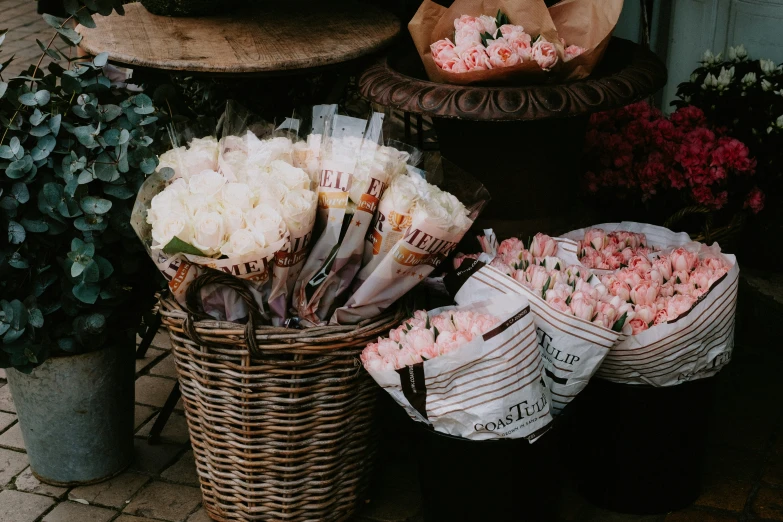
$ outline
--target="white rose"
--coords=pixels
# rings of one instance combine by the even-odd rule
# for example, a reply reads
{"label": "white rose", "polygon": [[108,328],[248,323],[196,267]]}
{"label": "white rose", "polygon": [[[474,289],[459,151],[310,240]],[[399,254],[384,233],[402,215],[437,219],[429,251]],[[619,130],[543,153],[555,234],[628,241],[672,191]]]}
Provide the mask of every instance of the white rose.
{"label": "white rose", "polygon": [[237,230],[245,228],[246,223],[245,216],[246,211],[241,208],[233,206],[224,207],[221,213],[223,217],[227,236],[232,234]]}
{"label": "white rose", "polygon": [[280,137],[261,141],[254,137],[255,139],[250,138],[248,142],[248,158],[251,163],[259,165],[268,165],[275,160],[281,160],[293,163],[293,144],[289,138]]}
{"label": "white rose", "polygon": [[418,198],[419,194],[416,184],[411,176],[404,175],[394,179],[386,191],[383,197],[384,199],[389,198],[395,211],[399,213],[408,214],[411,210]]}
{"label": "white rose", "polygon": [[[319,150],[311,148],[309,142],[299,142],[294,145],[293,152],[293,165],[304,170],[308,175],[311,181],[311,187],[317,186],[319,173]],[[320,144],[320,135],[318,137]]]}
{"label": "white rose", "polygon": [[271,205],[263,204],[259,204],[254,208],[247,212],[245,216],[248,228],[252,233],[256,241],[260,247],[267,248],[280,242],[285,237],[286,228],[283,220],[280,214]]}
{"label": "white rose", "polygon": [[257,250],[259,250],[259,246],[256,242],[253,234],[249,231],[245,229],[240,229],[233,232],[230,236],[228,240],[221,249],[221,253],[228,257],[237,257],[252,253]]}
{"label": "white rose", "polygon": [[248,166],[248,158],[246,153],[242,150],[232,150],[223,152],[220,156],[218,163],[220,172],[230,181],[242,182],[246,182]]}
{"label": "white rose", "polygon": [[317,196],[314,191],[300,189],[289,191],[286,195],[281,207],[283,217],[289,231],[293,231],[300,232],[312,227],[314,222],[317,206]]}
{"label": "white rose", "polygon": [[414,219],[426,219],[433,224],[450,233],[455,233],[466,230],[471,226],[472,222],[468,217],[468,211],[460,201],[453,195],[425,182],[427,186],[424,193],[416,204],[416,208],[414,212]]}
{"label": "white rose", "polygon": [[147,223],[155,226],[156,222],[171,213],[176,213],[186,215],[187,213],[183,201],[183,193],[177,190],[178,186],[171,185],[153,197],[150,203],[150,208],[147,215]]}
{"label": "white rose", "polygon": [[253,207],[253,201],[254,197],[251,189],[247,184],[241,183],[226,183],[222,188],[222,201],[224,208],[237,207],[242,210],[248,210]]}
{"label": "white rose", "polygon": [[158,172],[164,168],[172,168],[175,172],[175,177],[181,177],[183,174],[185,166],[183,159],[187,149],[185,146],[172,149],[159,156],[159,164],[157,168]]}
{"label": "white rose", "polygon": [[413,219],[416,221],[425,221],[439,228],[446,230],[450,227],[451,215],[444,207],[433,200],[425,200],[421,199],[417,201],[416,206],[413,212]]}
{"label": "white rose", "polygon": [[199,212],[217,211],[219,208],[219,202],[214,196],[210,196],[203,194],[188,194],[182,198],[182,202],[185,208],[187,214],[192,220]]}
{"label": "white rose", "polygon": [[[246,141],[250,139],[246,134],[246,137],[232,135],[234,136],[226,136],[222,138],[219,143],[219,149],[223,155],[232,152],[242,152],[246,157],[248,148]],[[247,133],[253,136],[257,140],[252,133]]]}
{"label": "white rose", "polygon": [[216,171],[210,170],[205,170],[192,176],[189,181],[189,189],[192,194],[199,194],[209,196],[213,196],[219,192],[226,183],[226,178]]}
{"label": "white rose", "polygon": [[211,211],[203,211],[196,214],[193,226],[193,236],[192,245],[199,249],[207,256],[211,256],[219,252],[225,241],[225,227],[223,217],[219,212]]}
{"label": "white rose", "polygon": [[183,155],[182,160],[185,168],[185,172],[181,173],[181,176],[187,179],[191,176],[205,170],[214,170],[217,168],[218,150],[218,144],[216,139],[212,137],[202,138],[203,139],[196,138],[191,141],[187,152]]}
{"label": "white rose", "polygon": [[191,242],[192,238],[192,230],[190,224],[190,220],[186,214],[170,212],[159,219],[153,224],[152,231],[152,237],[155,242],[151,249],[161,249],[167,245],[175,236],[183,241],[187,242]]}
{"label": "white rose", "polygon": [[281,160],[273,160],[270,165],[270,173],[273,178],[283,183],[287,188],[292,190],[297,189],[310,189],[311,179],[303,169],[295,167]]}
{"label": "white rose", "polygon": [[266,184],[271,178],[270,174],[264,169],[254,166],[250,166],[245,172],[245,180],[242,182],[248,185],[253,190],[254,190]]}
{"label": "white rose", "polygon": [[276,208],[281,205],[289,189],[281,182],[268,176],[267,176],[263,182],[253,188],[254,195],[259,203],[263,203],[274,206]]}

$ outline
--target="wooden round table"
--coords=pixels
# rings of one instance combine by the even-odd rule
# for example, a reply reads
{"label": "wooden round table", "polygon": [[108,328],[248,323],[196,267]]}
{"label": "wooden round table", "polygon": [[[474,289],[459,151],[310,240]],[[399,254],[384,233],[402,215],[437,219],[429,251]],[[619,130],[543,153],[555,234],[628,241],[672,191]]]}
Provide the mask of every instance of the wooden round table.
{"label": "wooden round table", "polygon": [[214,74],[262,75],[267,74],[292,74],[345,63],[379,51],[391,44],[400,31],[400,21],[393,15],[379,8],[362,3],[340,0],[256,0],[251,7],[234,10],[219,16],[194,18],[174,18],[150,14],[139,2],[125,5],[125,15],[95,16],[96,28],[76,27],[83,36],[80,46],[82,51],[92,54],[108,52],[111,61],[118,64],[164,70]]}

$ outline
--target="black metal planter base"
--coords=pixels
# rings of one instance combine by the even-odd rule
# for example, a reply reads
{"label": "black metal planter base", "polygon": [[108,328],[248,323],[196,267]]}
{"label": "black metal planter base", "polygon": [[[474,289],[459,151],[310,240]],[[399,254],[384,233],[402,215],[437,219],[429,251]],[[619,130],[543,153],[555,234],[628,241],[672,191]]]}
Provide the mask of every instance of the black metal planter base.
{"label": "black metal planter base", "polygon": [[561,468],[559,464],[559,430],[555,426],[532,445],[523,439],[474,441],[437,433],[417,423],[416,446],[423,502],[423,513],[425,522],[467,522],[511,520],[545,521],[554,520],[561,487]]}
{"label": "black metal planter base", "polygon": [[613,383],[595,378],[569,407],[571,416],[567,430],[568,446],[580,449],[574,453],[573,474],[579,490],[590,502],[605,509],[632,514],[657,514],[684,508],[693,503],[700,494],[709,418],[714,396],[714,377],[663,388]]}

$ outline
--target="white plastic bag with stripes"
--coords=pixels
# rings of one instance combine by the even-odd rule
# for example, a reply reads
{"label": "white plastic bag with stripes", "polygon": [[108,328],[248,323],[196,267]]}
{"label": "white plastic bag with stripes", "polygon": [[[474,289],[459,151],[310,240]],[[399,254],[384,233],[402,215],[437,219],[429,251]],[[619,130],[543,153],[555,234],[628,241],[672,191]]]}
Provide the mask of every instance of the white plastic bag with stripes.
{"label": "white plastic bag with stripes", "polygon": [[506,295],[460,307],[446,307],[429,311],[428,316],[432,317],[444,311],[457,308],[496,316],[502,321],[498,326],[454,351],[399,370],[368,370],[372,376],[409,414],[413,419],[430,425],[438,432],[474,440],[509,438],[526,438],[532,441],[545,432],[552,419],[550,411],[550,397],[543,378],[543,361],[537,348],[536,335],[527,299],[519,295]]}
{"label": "white plastic bag with stripes", "polygon": [[522,295],[528,299],[536,329],[537,338],[545,369],[545,380],[551,393],[553,414],[557,415],[582,391],[610,352],[610,348],[618,342],[621,337],[619,333],[553,308],[538,294],[495,268],[483,263],[492,259],[491,255],[476,260],[465,259],[460,267],[446,276],[445,283],[458,306],[499,296]]}
{"label": "white plastic bag with stripes", "polygon": [[[598,377],[618,383],[670,386],[694,380],[713,376],[730,361],[733,348],[739,269],[735,256],[721,253],[717,243],[710,247],[693,241],[684,233],[676,233],[662,227],[632,222],[598,224],[589,228],[600,228],[608,232],[620,230],[646,234],[648,244],[665,252],[678,247],[684,247],[695,252],[721,255],[731,266],[729,272],[703,295],[691,310],[674,321],[654,326],[636,335],[624,337],[610,352],[597,373]],[[576,245],[587,229],[581,229],[564,234],[564,238]]]}

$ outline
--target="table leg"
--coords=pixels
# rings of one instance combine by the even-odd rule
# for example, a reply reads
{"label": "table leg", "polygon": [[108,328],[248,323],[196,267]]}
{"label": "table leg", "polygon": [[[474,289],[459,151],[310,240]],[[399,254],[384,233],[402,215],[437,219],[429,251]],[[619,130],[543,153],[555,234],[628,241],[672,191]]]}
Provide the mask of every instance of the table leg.
{"label": "table leg", "polygon": [[160,435],[174,410],[177,403],[181,396],[181,392],[178,381],[174,386],[162,409],[159,413],[152,427],[148,436],[148,444],[156,444],[160,442]]}

